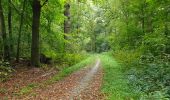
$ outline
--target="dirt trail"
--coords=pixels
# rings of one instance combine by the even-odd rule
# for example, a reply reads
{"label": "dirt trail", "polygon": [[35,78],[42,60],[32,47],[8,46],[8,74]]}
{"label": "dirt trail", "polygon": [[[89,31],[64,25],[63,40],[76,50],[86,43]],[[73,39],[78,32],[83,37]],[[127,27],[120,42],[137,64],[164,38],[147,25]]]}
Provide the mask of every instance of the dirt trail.
{"label": "dirt trail", "polygon": [[74,73],[60,81],[56,83],[46,87],[47,88],[41,88],[37,89],[31,94],[20,99],[25,100],[101,100],[102,98],[102,96],[100,92],[101,82],[102,84],[102,79],[103,75],[102,70],[100,67],[100,59],[98,59],[95,64],[90,67],[86,67]]}

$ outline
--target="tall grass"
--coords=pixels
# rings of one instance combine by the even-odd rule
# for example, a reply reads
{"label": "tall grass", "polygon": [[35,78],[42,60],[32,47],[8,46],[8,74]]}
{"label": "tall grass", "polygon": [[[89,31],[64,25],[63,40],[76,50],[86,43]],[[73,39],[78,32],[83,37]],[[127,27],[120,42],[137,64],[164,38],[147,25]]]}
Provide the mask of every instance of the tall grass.
{"label": "tall grass", "polygon": [[106,99],[109,100],[137,100],[138,94],[135,93],[132,87],[130,87],[129,83],[128,85],[128,80],[125,75],[126,74],[122,72],[122,68],[121,67],[111,56],[104,54],[100,56],[102,64],[102,65],[104,72],[103,84],[102,88],[102,92],[106,95]]}
{"label": "tall grass", "polygon": [[59,80],[68,75],[74,72],[75,71],[79,70],[79,69],[84,67],[91,63],[95,60],[96,56],[94,55],[92,56],[91,56],[88,58],[82,61],[81,62],[74,65],[70,67],[66,67],[63,69],[61,70],[63,71],[61,71],[57,74],[52,77],[49,81],[54,81],[54,82]]}

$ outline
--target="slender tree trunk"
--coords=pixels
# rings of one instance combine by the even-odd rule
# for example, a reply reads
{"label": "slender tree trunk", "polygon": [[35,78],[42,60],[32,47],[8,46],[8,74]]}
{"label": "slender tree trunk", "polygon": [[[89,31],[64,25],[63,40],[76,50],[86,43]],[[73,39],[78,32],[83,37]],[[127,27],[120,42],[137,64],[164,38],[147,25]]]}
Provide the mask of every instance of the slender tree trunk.
{"label": "slender tree trunk", "polygon": [[9,36],[10,50],[11,52],[10,53],[11,57],[13,55],[12,51],[13,53],[13,42],[12,29],[12,13],[11,4],[11,0],[8,0],[8,26]]}
{"label": "slender tree trunk", "polygon": [[9,51],[9,47],[7,41],[7,36],[6,32],[5,23],[3,12],[2,4],[1,0],[0,1],[0,33],[2,33],[3,42],[4,56],[4,60],[9,60],[10,58]]}
{"label": "slender tree trunk", "polygon": [[[81,8],[79,7],[81,7],[79,3],[81,1],[77,0],[78,7],[77,12],[77,34],[79,34],[79,17],[80,19],[79,15],[80,17],[80,12]],[[79,9],[80,9],[80,10],[79,11]]]}
{"label": "slender tree trunk", "polygon": [[145,33],[145,9],[146,1],[144,0],[142,4],[141,11],[142,16],[141,20],[142,26],[142,32]]}
{"label": "slender tree trunk", "polygon": [[23,6],[21,15],[20,20],[20,24],[18,36],[17,47],[17,52],[16,61],[19,62],[20,50],[20,44],[21,40],[20,42],[21,38],[21,35],[23,23],[24,16],[25,8],[26,0],[23,1]]}
{"label": "slender tree trunk", "polygon": [[33,0],[33,7],[32,5],[33,9],[33,14],[32,29],[32,45],[31,50],[32,48],[31,53],[31,65],[36,66],[38,67],[40,64],[40,57],[39,53],[40,55],[39,46],[39,31],[40,21],[40,17],[41,7],[40,0]]}
{"label": "slender tree trunk", "polygon": [[[66,18],[64,21],[64,31],[65,35],[64,33],[64,39],[67,40],[68,40],[68,38],[66,34],[68,34],[70,31],[70,5],[71,4],[67,3],[64,5],[64,9],[65,7],[64,15]],[[66,52],[67,48],[68,47],[66,43],[65,42],[63,46],[64,50],[63,48],[64,51],[62,52]]]}
{"label": "slender tree trunk", "polygon": [[168,38],[170,35],[170,31],[168,27],[168,12],[166,10],[165,12],[164,25],[164,33],[166,37],[168,42],[167,41],[166,46],[165,53],[170,54],[170,46],[169,48],[170,42],[170,38]]}
{"label": "slender tree trunk", "polygon": [[147,25],[147,31],[148,33],[152,33],[153,31],[153,27],[152,14],[148,16],[147,19],[147,23],[148,27]]}
{"label": "slender tree trunk", "polygon": [[164,25],[164,32],[166,37],[168,37],[169,33],[168,24],[168,12],[165,12]]}
{"label": "slender tree trunk", "polygon": [[142,32],[145,33],[145,17],[144,12],[144,8],[142,6]]}
{"label": "slender tree trunk", "polygon": [[[69,33],[70,31],[70,4],[68,3],[66,3],[64,7],[65,7],[64,15],[68,18],[64,20],[64,33]],[[66,37],[65,38],[66,40]]]}

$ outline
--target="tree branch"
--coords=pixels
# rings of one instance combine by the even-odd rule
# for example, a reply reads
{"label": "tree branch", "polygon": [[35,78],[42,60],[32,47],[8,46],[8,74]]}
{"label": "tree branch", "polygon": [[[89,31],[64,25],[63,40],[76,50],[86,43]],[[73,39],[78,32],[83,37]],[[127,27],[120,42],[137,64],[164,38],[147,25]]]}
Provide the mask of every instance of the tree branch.
{"label": "tree branch", "polygon": [[[20,10],[17,9],[19,8],[16,8],[14,4],[11,2],[10,1],[10,6],[12,6],[20,16],[22,14]],[[27,18],[24,17],[24,18],[27,22],[27,23],[31,28],[32,26],[32,25],[28,23],[30,22],[26,19],[32,20],[31,19],[27,14]]]}
{"label": "tree branch", "polygon": [[10,6],[12,6],[20,16],[21,14],[21,12],[17,9],[19,8],[16,8],[14,4],[11,2],[10,1]]}
{"label": "tree branch", "polygon": [[40,6],[43,7],[48,1],[49,0],[44,0],[46,1]]}

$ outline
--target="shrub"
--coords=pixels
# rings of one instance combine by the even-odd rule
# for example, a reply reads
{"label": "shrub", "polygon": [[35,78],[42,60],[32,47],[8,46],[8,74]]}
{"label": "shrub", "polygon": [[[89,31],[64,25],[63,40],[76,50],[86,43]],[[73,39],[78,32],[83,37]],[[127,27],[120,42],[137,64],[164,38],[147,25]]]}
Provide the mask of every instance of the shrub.
{"label": "shrub", "polygon": [[114,53],[114,57],[119,60],[120,63],[124,64],[124,68],[125,66],[124,70],[129,69],[132,67],[136,66],[138,64],[141,53],[139,51],[135,50],[131,51],[123,50],[118,50],[120,51],[115,51]]}
{"label": "shrub", "polygon": [[146,94],[140,98],[145,98],[141,100],[169,100],[166,98],[170,98],[170,64],[169,60],[170,58],[166,55],[153,56],[152,54],[146,54],[141,57],[140,64],[137,66],[141,66],[141,69],[139,70],[131,70],[131,73],[129,70],[129,74],[132,76],[133,74],[134,78],[130,80],[129,80],[131,85],[134,85],[134,87],[138,87],[137,89],[142,92]]}
{"label": "shrub", "polygon": [[88,55],[87,54],[77,53],[78,54],[74,53],[67,53],[65,54],[61,53],[59,54],[60,53],[56,54],[56,56],[54,60],[54,62],[60,64],[64,66],[70,66],[75,64],[78,63],[84,59],[88,57]]}
{"label": "shrub", "polygon": [[75,64],[79,62],[85,58],[85,55],[77,54],[67,54],[69,53],[65,54],[64,58],[63,58],[65,63],[70,66]]}
{"label": "shrub", "polygon": [[14,71],[11,67],[9,63],[10,62],[0,61],[0,82],[5,81],[7,78],[8,80],[8,78],[10,74],[10,73]]}

